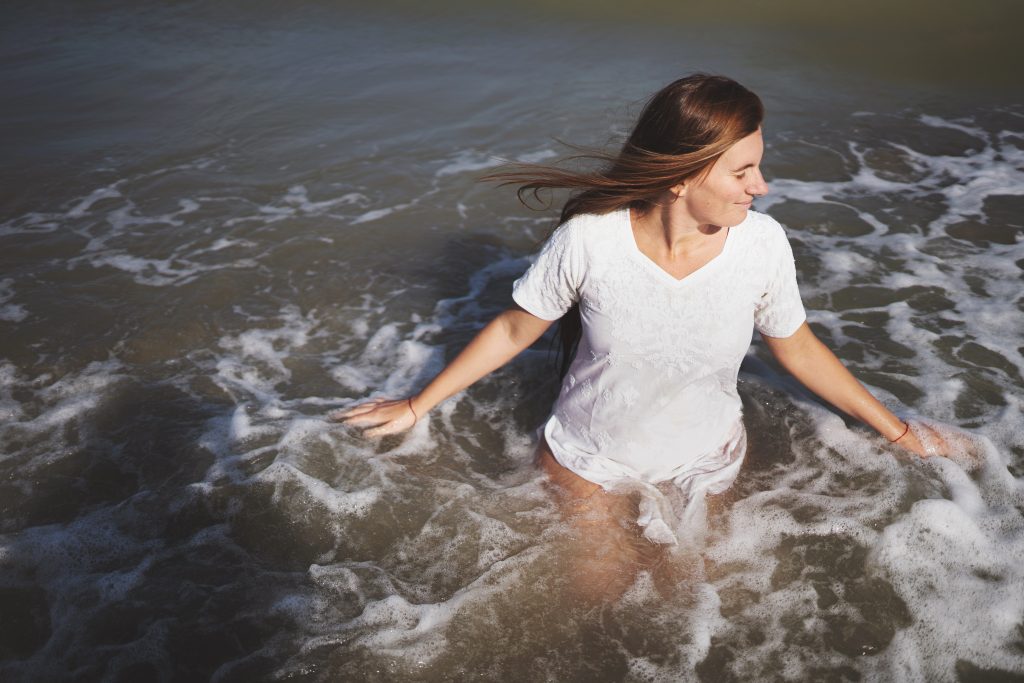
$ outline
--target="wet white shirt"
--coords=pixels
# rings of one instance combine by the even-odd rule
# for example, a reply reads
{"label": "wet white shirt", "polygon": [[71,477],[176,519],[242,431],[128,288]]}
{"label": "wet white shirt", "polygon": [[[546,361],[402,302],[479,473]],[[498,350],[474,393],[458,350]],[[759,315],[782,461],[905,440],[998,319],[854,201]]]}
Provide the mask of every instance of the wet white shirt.
{"label": "wet white shirt", "polygon": [[736,475],[743,453],[741,405],[736,386],[739,367],[755,330],[772,337],[790,337],[804,321],[805,314],[797,286],[792,252],[782,227],[771,217],[750,210],[744,222],[729,229],[722,252],[695,272],[678,281],[640,252],[633,237],[628,208],[602,215],[579,215],[557,228],[525,274],[513,284],[513,299],[527,311],[545,320],[556,320],[579,301],[584,334],[543,433],[553,454],[563,466],[608,489],[629,480],[652,484],[673,479],[681,484],[695,474],[711,475],[726,487]]}

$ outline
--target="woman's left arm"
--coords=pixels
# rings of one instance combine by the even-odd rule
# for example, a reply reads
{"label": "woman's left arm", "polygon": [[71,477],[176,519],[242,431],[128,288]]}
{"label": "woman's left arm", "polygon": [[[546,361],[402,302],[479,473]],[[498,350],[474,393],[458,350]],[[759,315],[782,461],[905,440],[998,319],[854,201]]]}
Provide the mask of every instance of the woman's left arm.
{"label": "woman's left arm", "polygon": [[815,335],[805,321],[792,336],[784,338],[761,336],[779,363],[808,389],[840,410],[870,426],[891,442],[895,442],[913,452],[923,456],[927,455],[923,446],[907,425],[897,417],[872,395],[843,365],[839,360]]}

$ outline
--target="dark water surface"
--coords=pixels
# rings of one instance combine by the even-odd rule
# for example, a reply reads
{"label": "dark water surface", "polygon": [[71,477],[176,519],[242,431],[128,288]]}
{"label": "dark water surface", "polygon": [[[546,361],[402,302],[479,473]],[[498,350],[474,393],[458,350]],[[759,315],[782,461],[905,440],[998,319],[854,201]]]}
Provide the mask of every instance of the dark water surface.
{"label": "dark water surface", "polygon": [[[0,679],[33,681],[322,680],[1004,680],[1024,676],[1024,246],[1024,95],[1016,50],[1021,11],[1015,2],[866,4],[842,9],[810,2],[693,5],[532,2],[513,9],[462,3],[325,3],[7,3],[0,34]],[[767,106],[765,172],[773,191],[756,205],[787,225],[812,326],[892,409],[969,430],[976,459],[917,461],[823,408],[779,372],[756,342],[739,377],[751,452],[728,503],[711,509],[706,538],[679,552],[682,579],[667,588],[645,572],[623,598],[594,607],[576,602],[568,574],[573,540],[531,463],[535,436],[557,388],[542,345],[438,409],[407,436],[371,443],[322,419],[326,411],[372,395],[401,395],[419,387],[509,300],[510,284],[552,225],[553,212],[531,212],[474,178],[503,159],[551,161],[567,152],[554,138],[597,147],[615,143],[653,90],[693,69],[729,74],[761,94]]]}

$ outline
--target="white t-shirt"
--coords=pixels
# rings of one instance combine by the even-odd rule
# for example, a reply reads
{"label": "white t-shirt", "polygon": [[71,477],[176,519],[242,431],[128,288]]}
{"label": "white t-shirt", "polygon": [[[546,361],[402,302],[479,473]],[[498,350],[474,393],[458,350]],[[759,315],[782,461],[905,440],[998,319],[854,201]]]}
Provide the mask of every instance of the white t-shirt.
{"label": "white t-shirt", "polygon": [[684,478],[735,439],[742,408],[736,385],[739,366],[751,342],[753,328],[770,337],[790,337],[806,319],[798,289],[792,252],[782,227],[771,217],[750,210],[744,222],[729,229],[722,252],[704,266],[678,281],[640,252],[633,235],[628,208],[601,215],[578,215],[556,229],[525,274],[513,284],[513,299],[527,311],[545,320],[556,320],[579,301],[584,334],[543,433],[554,456],[563,466],[607,488],[622,480],[634,479],[649,483]]}

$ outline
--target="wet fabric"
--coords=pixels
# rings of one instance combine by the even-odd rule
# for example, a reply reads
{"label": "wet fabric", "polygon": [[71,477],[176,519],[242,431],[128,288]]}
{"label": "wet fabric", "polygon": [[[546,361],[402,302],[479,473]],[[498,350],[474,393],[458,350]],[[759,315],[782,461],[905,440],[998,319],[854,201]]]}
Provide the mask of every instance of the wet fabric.
{"label": "wet fabric", "polygon": [[806,320],[796,281],[792,251],[781,226],[768,216],[751,211],[742,223],[730,228],[721,253],[698,270],[677,281],[640,251],[633,236],[628,209],[601,215],[579,215],[557,229],[527,272],[514,284],[513,299],[526,310],[544,319],[556,319],[579,302],[584,333],[551,415],[542,431],[557,461],[572,471],[607,488],[632,480],[649,483],[682,480],[700,463],[724,457],[741,417],[741,404],[736,388],[737,373],[755,328],[765,335],[789,337]]}

